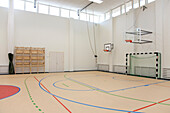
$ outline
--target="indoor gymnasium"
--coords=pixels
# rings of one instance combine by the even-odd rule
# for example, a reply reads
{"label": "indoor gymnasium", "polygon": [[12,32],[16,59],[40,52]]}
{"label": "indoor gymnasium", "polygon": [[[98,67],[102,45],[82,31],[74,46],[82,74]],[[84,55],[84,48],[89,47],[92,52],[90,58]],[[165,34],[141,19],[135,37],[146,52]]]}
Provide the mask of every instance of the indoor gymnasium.
{"label": "indoor gymnasium", "polygon": [[170,50],[170,0],[0,0],[0,113],[170,113]]}

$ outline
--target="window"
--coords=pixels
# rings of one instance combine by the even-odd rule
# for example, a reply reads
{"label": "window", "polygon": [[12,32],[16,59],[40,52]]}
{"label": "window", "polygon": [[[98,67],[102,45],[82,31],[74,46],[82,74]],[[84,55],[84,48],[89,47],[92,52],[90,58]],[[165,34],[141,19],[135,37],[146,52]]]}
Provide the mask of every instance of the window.
{"label": "window", "polygon": [[148,0],[148,3],[154,2],[156,0]]}
{"label": "window", "polygon": [[99,16],[94,16],[94,23],[99,23]]}
{"label": "window", "polygon": [[48,6],[46,5],[39,4],[39,13],[46,14],[48,14]]}
{"label": "window", "polygon": [[100,21],[101,23],[104,22],[105,18],[104,14],[100,16]]}
{"label": "window", "polygon": [[133,7],[134,8],[138,8],[139,6],[139,0],[134,0]]}
{"label": "window", "polygon": [[106,20],[110,19],[110,12],[109,12],[107,13],[106,14]]}
{"label": "window", "polygon": [[61,17],[64,17],[69,18],[69,10],[65,9],[61,9]]}
{"label": "window", "polygon": [[8,8],[9,6],[9,0],[0,0],[0,7],[4,7]]}
{"label": "window", "polygon": [[75,11],[70,11],[70,18],[77,19],[79,19],[78,13]]}
{"label": "window", "polygon": [[145,4],[145,0],[140,0],[140,6],[146,5]]}
{"label": "window", "polygon": [[23,10],[24,10],[24,1],[18,0],[14,0],[14,9]]}
{"label": "window", "polygon": [[120,7],[117,8],[113,10],[112,11],[112,17],[116,17],[116,16],[120,15]]}
{"label": "window", "polygon": [[26,11],[35,12],[37,12],[37,8],[34,8],[34,3],[32,2],[26,2]]}
{"label": "window", "polygon": [[51,5],[49,14],[52,15],[59,16],[59,8],[53,7]]}
{"label": "window", "polygon": [[122,5],[121,8],[121,13],[124,14],[125,12],[125,5]]}
{"label": "window", "polygon": [[127,12],[131,11],[129,10],[132,9],[132,2],[131,1],[127,3],[126,4],[126,12]]}
{"label": "window", "polygon": [[92,15],[90,15],[90,22],[94,22],[94,16]]}
{"label": "window", "polygon": [[81,13],[80,14],[80,20],[87,21],[89,21],[89,14]]}

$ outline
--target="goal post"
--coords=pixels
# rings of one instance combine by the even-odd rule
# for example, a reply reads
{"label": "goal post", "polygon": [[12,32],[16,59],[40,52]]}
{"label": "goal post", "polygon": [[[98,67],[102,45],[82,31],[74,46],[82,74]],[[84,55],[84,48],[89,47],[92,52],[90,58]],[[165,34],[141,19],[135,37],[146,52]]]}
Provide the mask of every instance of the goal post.
{"label": "goal post", "polygon": [[127,53],[126,56],[126,74],[134,75],[139,76],[152,77],[157,78],[161,78],[161,53],[157,52],[148,52],[150,53],[144,52],[146,53]]}

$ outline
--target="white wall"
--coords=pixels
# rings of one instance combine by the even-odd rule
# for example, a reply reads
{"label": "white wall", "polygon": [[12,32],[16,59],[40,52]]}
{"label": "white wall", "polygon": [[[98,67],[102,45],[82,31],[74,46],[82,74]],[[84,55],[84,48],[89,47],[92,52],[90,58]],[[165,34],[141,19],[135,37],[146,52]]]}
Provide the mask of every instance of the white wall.
{"label": "white wall", "polygon": [[99,33],[98,46],[99,44],[98,49],[98,63],[101,64],[109,64],[109,59],[111,55],[110,53],[107,53],[103,51],[104,49],[104,44],[109,43],[113,43],[113,37],[112,32],[113,34],[112,27],[112,19],[110,19],[100,24],[99,29]]}
{"label": "white wall", "polygon": [[68,19],[60,18],[57,17],[40,14],[22,11],[15,11],[15,24],[14,22],[15,28],[15,46],[22,47],[45,47],[46,49],[46,62],[45,60],[46,66],[46,70],[48,73],[49,63],[49,51],[64,52],[64,56],[65,70],[68,70],[68,46],[68,41],[69,29]]}
{"label": "white wall", "polygon": [[7,42],[8,44],[7,39],[7,29],[8,15],[8,9],[4,8],[0,8],[0,65],[8,65],[8,47]]}
{"label": "white wall", "polygon": [[[50,51],[59,52],[64,52],[64,70],[66,71],[83,70],[95,70],[96,66],[94,56],[91,51],[89,44],[87,32],[86,22],[82,22],[82,21],[65,18],[47,15],[29,12],[17,10],[15,10],[14,21],[14,27],[15,46],[24,47],[45,47],[46,49],[46,70],[48,73],[49,69],[49,53]],[[0,57],[3,59],[0,59],[0,65],[3,64],[8,64],[7,49],[7,22],[8,14],[7,9],[1,8],[0,10],[0,14],[3,18],[0,18],[0,42],[2,46],[0,49],[1,51]],[[93,26],[89,23],[89,29],[91,30]],[[92,40],[93,46],[94,44],[94,40]],[[90,32],[90,35],[92,35],[93,32]]]}
{"label": "white wall", "polygon": [[115,18],[113,18],[113,23],[114,39],[114,46],[115,46],[112,52],[114,53],[113,58],[113,65],[125,65],[126,61],[125,58],[126,60],[126,53],[133,52],[134,50],[134,44],[130,44],[125,42],[125,37],[124,32],[132,26],[133,26],[133,21],[129,21],[132,20],[133,20],[133,13],[128,13],[128,15],[125,14],[117,17]]}
{"label": "white wall", "polygon": [[[93,51],[95,51],[94,43],[94,39],[93,24],[82,21],[75,20],[71,19],[70,24],[72,32],[73,32],[72,35],[73,38],[71,38],[73,41],[73,52],[74,58],[73,56],[74,68],[76,70],[96,70],[95,60],[94,53],[92,51],[93,48]],[[95,29],[94,28],[95,32],[96,38],[98,38],[97,34],[97,25],[94,25]],[[88,34],[88,30],[89,28],[90,40],[89,39]],[[92,46],[92,50],[91,47],[90,46],[90,42],[88,41],[91,41]]]}
{"label": "white wall", "polygon": [[[98,61],[99,64],[120,65],[125,65],[125,54],[128,52],[158,51],[162,53],[162,61],[163,59],[162,67],[170,67],[170,60],[169,62],[170,54],[169,50],[170,34],[169,30],[170,28],[170,20],[169,22],[170,14],[169,12],[170,8],[170,4],[169,0],[155,0],[157,1],[147,5],[148,8],[143,12],[138,15],[138,11],[138,9],[131,11],[127,14],[121,15],[112,19],[106,21],[102,23],[98,26],[95,26],[96,30],[97,45]],[[65,71],[82,70],[87,70],[96,69],[95,60],[92,52],[90,48],[87,31],[87,26],[86,22],[81,21],[77,20],[40,14],[23,11],[15,10],[15,22],[14,20],[15,27],[15,45],[29,47],[29,46],[36,47],[46,47],[46,71],[48,71],[49,65],[48,60],[49,55],[49,51],[53,51],[64,52],[65,56]],[[154,41],[154,43],[146,45],[139,45],[129,44],[125,43],[123,33],[126,29],[132,25],[137,15],[138,16],[138,20],[136,24],[142,28],[153,32],[154,34],[148,38]],[[7,49],[7,30],[8,10],[5,8],[0,8],[0,46],[0,65],[4,64],[8,64]],[[106,43],[110,43],[110,42],[114,43],[114,49],[111,53],[107,53],[103,52],[105,42]],[[90,34],[91,39],[93,44],[94,49],[94,44],[92,24],[89,24]]]}
{"label": "white wall", "polygon": [[155,33],[156,29],[156,15],[155,6],[155,2],[153,2],[151,3],[146,5],[147,9],[144,10],[144,12],[141,8],[139,11],[139,7],[135,12],[135,16],[137,17],[136,27],[137,25],[138,27],[143,29],[144,30],[150,31],[154,33],[153,34],[144,36],[143,37],[142,39],[146,40],[150,40],[154,42],[147,44],[140,44],[142,45],[138,44],[140,45],[135,44],[135,52],[148,52],[157,51],[156,48],[156,31]]}
{"label": "white wall", "polygon": [[163,56],[164,60],[163,64],[164,62],[164,66],[162,67],[169,68],[170,68],[170,59],[169,61],[170,57],[170,1],[168,0],[164,0],[163,11],[164,12],[163,15],[164,13],[163,18],[163,35],[164,33],[163,37],[164,41],[163,42],[163,51],[164,55]]}
{"label": "white wall", "polygon": [[[168,0],[155,0],[157,1],[146,5],[147,9],[144,11],[139,11],[139,7],[138,9],[132,10],[126,14],[121,15],[113,18],[112,21],[107,21],[100,24],[100,36],[98,42],[100,46],[99,49],[99,64],[109,64],[109,58],[112,57],[112,64],[115,65],[126,65],[125,57],[126,53],[135,52],[148,52],[157,51],[162,53],[162,67],[170,68],[170,59],[169,61],[170,55],[170,37],[170,31],[169,33],[170,25],[170,12],[169,14],[170,8],[170,1]],[[124,40],[125,40],[124,33],[130,26],[135,25],[145,30],[151,31],[154,33],[151,35],[149,35],[143,38],[154,41],[150,44],[141,44],[139,45],[126,43]],[[113,56],[109,56],[102,52],[101,53],[101,48],[103,48],[104,43],[111,41],[111,37],[112,37],[114,45],[114,49],[111,54]],[[135,20],[137,20],[136,23],[135,22],[134,24]],[[109,35],[111,34],[112,36]]]}

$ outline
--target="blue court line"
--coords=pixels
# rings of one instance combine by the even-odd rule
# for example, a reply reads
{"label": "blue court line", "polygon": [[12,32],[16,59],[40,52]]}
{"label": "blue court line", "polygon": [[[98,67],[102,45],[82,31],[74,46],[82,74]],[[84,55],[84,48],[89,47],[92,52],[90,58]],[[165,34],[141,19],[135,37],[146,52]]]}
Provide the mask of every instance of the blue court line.
{"label": "blue court line", "polygon": [[153,83],[144,85],[136,86],[122,89],[115,90],[111,91],[107,91],[97,88],[93,86],[91,86],[87,84],[74,80],[70,78],[66,78],[68,79],[79,83],[90,87],[96,90],[100,90],[100,91],[108,93],[111,92],[123,91],[126,90],[140,87],[146,87],[152,85],[162,83],[167,81]]}
{"label": "blue court line", "polygon": [[[124,79],[120,79],[118,76],[118,78],[114,76],[110,76],[112,79],[121,81],[131,81],[136,82],[143,81],[145,80],[132,80],[128,79],[130,80],[126,79],[128,80]],[[106,75],[95,75],[98,76],[108,76]],[[115,78],[116,78],[117,79],[115,79]]]}
{"label": "blue court line", "polygon": [[110,93],[109,92],[96,87],[92,86],[89,85],[75,80],[70,78],[66,78],[72,81],[74,81],[78,83],[82,84],[91,88],[95,90],[98,90],[106,93]]}
{"label": "blue court line", "polygon": [[161,82],[158,82],[144,85],[136,86],[127,88],[121,89],[110,91],[108,92],[114,92],[127,90],[141,87],[145,87],[157,84],[167,82],[165,81]]}
{"label": "blue court line", "polygon": [[16,87],[20,90],[14,94],[4,98],[0,99],[1,100],[8,98],[15,95],[19,93],[21,89],[19,87],[12,85],[4,85],[7,86],[11,86]]}
{"label": "blue court line", "polygon": [[80,102],[72,100],[59,96],[56,95],[52,93],[50,93],[43,88],[42,89],[41,83],[42,81],[48,77],[50,77],[48,76],[46,77],[45,77],[39,81],[39,87],[44,91],[49,94],[61,99],[71,102],[76,103],[78,104],[87,106],[97,108],[108,110],[117,111],[131,113],[144,113],[142,112],[136,112],[132,111],[124,110],[117,109],[104,107],[93,105]]}
{"label": "blue court line", "polygon": [[93,91],[93,89],[86,90],[82,90],[70,89],[63,88],[56,86],[56,83],[64,81],[67,81],[65,80],[60,80],[53,83],[53,85],[54,87],[59,89],[72,91]]}
{"label": "blue court line", "polygon": [[[57,82],[53,83],[53,86],[59,89],[65,90],[76,91],[88,91],[101,90],[101,91],[109,93],[107,92],[114,92],[123,91],[136,88],[145,87],[152,85],[158,84],[161,83],[168,82],[166,81],[165,81],[153,83],[143,85],[130,87],[126,88],[120,89],[109,91],[105,91],[101,89],[97,88],[93,86],[91,86],[87,84],[79,82],[79,83],[83,84],[90,87],[94,88],[95,89],[85,90],[80,90],[68,89],[59,87],[55,85],[57,83],[62,81],[66,81],[65,80],[61,80],[59,81],[55,81]],[[78,82],[78,81],[68,78],[68,79],[72,80],[76,82]]]}

